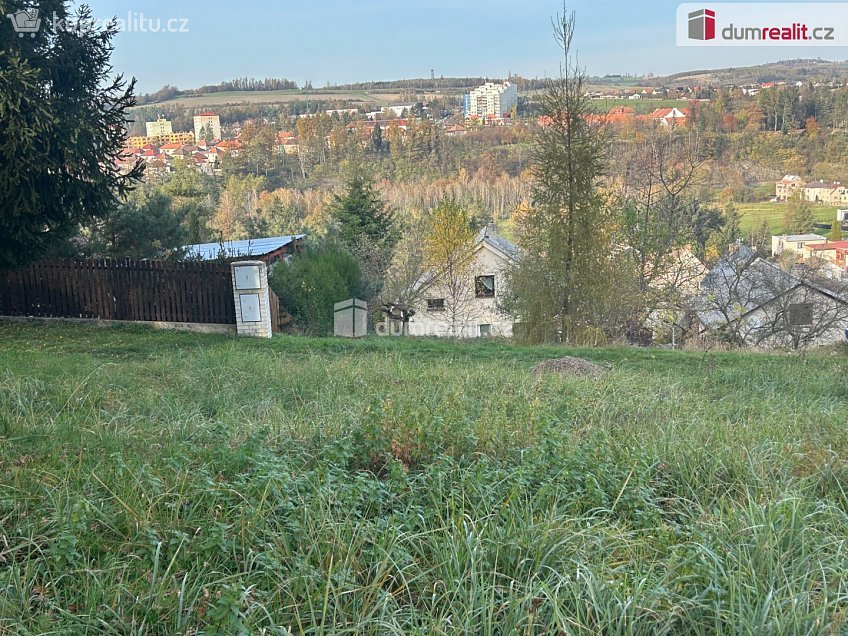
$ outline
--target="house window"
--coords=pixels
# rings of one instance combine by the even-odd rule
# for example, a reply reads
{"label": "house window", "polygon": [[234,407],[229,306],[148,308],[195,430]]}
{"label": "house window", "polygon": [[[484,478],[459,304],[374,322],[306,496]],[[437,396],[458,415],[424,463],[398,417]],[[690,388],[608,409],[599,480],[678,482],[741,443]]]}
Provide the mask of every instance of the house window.
{"label": "house window", "polygon": [[491,334],[491,324],[479,324],[479,337],[489,337]]}
{"label": "house window", "polygon": [[812,303],[798,303],[789,305],[789,321],[791,326],[811,325],[813,322],[813,308]]}
{"label": "house window", "polygon": [[475,292],[477,298],[491,298],[495,296],[495,283],[493,275],[475,276]]}
{"label": "house window", "polygon": [[427,306],[427,311],[445,311],[445,298],[431,298],[426,300]]}

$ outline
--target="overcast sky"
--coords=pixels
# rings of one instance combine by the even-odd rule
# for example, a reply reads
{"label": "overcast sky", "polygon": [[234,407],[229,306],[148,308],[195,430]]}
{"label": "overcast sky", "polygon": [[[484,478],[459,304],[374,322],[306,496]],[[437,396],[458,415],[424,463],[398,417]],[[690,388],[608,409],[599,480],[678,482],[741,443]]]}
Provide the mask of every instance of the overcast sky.
{"label": "overcast sky", "polygon": [[[166,84],[189,88],[239,77],[284,77],[302,83],[309,79],[316,88],[326,84],[429,76],[431,68],[436,75],[505,77],[510,72],[528,77],[555,74],[559,58],[557,46],[552,36],[551,18],[563,9],[560,0],[406,0],[244,0],[238,3],[224,0],[88,0],[96,18],[118,17],[134,29],[151,18],[164,29],[170,19],[177,29],[184,24],[187,32],[163,33],[128,31],[116,37],[113,60],[116,70],[137,78],[139,92],[151,92]],[[675,46],[675,1],[572,0],[567,5],[577,13],[576,41],[580,62],[592,74],[667,74],[686,70],[748,65],[801,57],[848,60],[847,48],[741,48],[707,49]]]}

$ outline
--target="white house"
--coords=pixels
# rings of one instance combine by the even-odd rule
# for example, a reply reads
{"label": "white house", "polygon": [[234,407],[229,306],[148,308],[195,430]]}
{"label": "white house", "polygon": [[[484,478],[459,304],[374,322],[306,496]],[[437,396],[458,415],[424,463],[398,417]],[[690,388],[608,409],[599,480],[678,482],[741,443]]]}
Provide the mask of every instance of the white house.
{"label": "white house", "polygon": [[806,184],[800,176],[796,175],[786,174],[781,180],[776,182],[776,187],[775,194],[777,199],[781,201],[785,201],[797,192],[802,191]]}
{"label": "white house", "polygon": [[460,281],[459,289],[450,289],[450,285],[438,276],[420,290],[420,300],[414,304],[415,315],[408,321],[408,335],[462,337],[499,336],[510,337],[513,332],[513,323],[510,317],[503,314],[498,310],[498,302],[503,294],[504,269],[517,256],[517,247],[485,227],[479,234],[473,247],[471,265],[465,269],[466,282]]}
{"label": "white house", "polygon": [[761,258],[750,248],[743,245],[717,263],[701,283],[701,294],[694,304],[700,332],[723,332],[738,343],[763,347],[789,347],[796,348],[825,345],[843,341],[845,330],[848,325],[848,301],[844,294],[844,286],[835,281],[827,281],[816,271],[801,265],[786,271]]}
{"label": "white house", "polygon": [[802,254],[806,243],[819,243],[823,242],[824,238],[816,234],[799,234],[797,235],[780,235],[772,236],[772,256],[778,256],[791,253]]}

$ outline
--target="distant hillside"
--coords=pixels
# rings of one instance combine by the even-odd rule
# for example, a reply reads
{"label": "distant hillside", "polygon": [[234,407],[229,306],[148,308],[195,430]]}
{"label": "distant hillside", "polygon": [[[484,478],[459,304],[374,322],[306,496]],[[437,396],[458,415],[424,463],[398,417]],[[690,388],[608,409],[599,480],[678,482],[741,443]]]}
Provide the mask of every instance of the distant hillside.
{"label": "distant hillside", "polygon": [[734,67],[718,69],[691,70],[670,75],[653,77],[613,76],[595,77],[589,79],[592,85],[634,86],[653,87],[679,85],[725,85],[730,84],[739,85],[777,81],[795,82],[800,81],[845,81],[848,77],[848,61],[837,62],[818,59],[794,59],[746,67]]}
{"label": "distant hillside", "polygon": [[[140,96],[138,102],[140,106],[167,102],[195,106],[217,105],[236,103],[271,103],[301,101],[324,97],[331,100],[371,101],[384,104],[385,99],[373,99],[376,94],[409,101],[416,95],[437,94],[458,94],[488,81],[503,81],[503,79],[480,77],[441,77],[405,79],[333,85],[323,88],[313,88],[308,82],[302,89],[289,80],[268,78],[263,80],[247,78],[223,82],[219,85],[180,90],[172,86],[166,86],[154,93]],[[610,75],[588,78],[589,86],[644,87],[677,86],[738,85],[776,81],[794,82],[799,81],[848,81],[848,61],[836,62],[817,59],[795,59],[747,67],[692,70],[665,76],[646,76]],[[510,76],[508,80],[516,84],[521,92],[532,92],[543,87],[545,79]]]}

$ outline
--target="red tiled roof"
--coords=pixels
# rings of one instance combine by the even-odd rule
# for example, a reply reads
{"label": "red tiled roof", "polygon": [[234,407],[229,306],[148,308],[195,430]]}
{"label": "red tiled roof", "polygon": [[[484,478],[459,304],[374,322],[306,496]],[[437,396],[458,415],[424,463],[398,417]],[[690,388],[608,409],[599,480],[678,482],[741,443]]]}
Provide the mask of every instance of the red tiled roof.
{"label": "red tiled roof", "polygon": [[608,115],[616,115],[631,114],[629,115],[635,114],[634,109],[628,106],[622,106],[617,106],[613,107],[608,111]]}
{"label": "red tiled roof", "polygon": [[824,243],[806,244],[805,247],[811,250],[827,250],[844,249],[848,248],[848,240],[841,241],[835,241]]}

